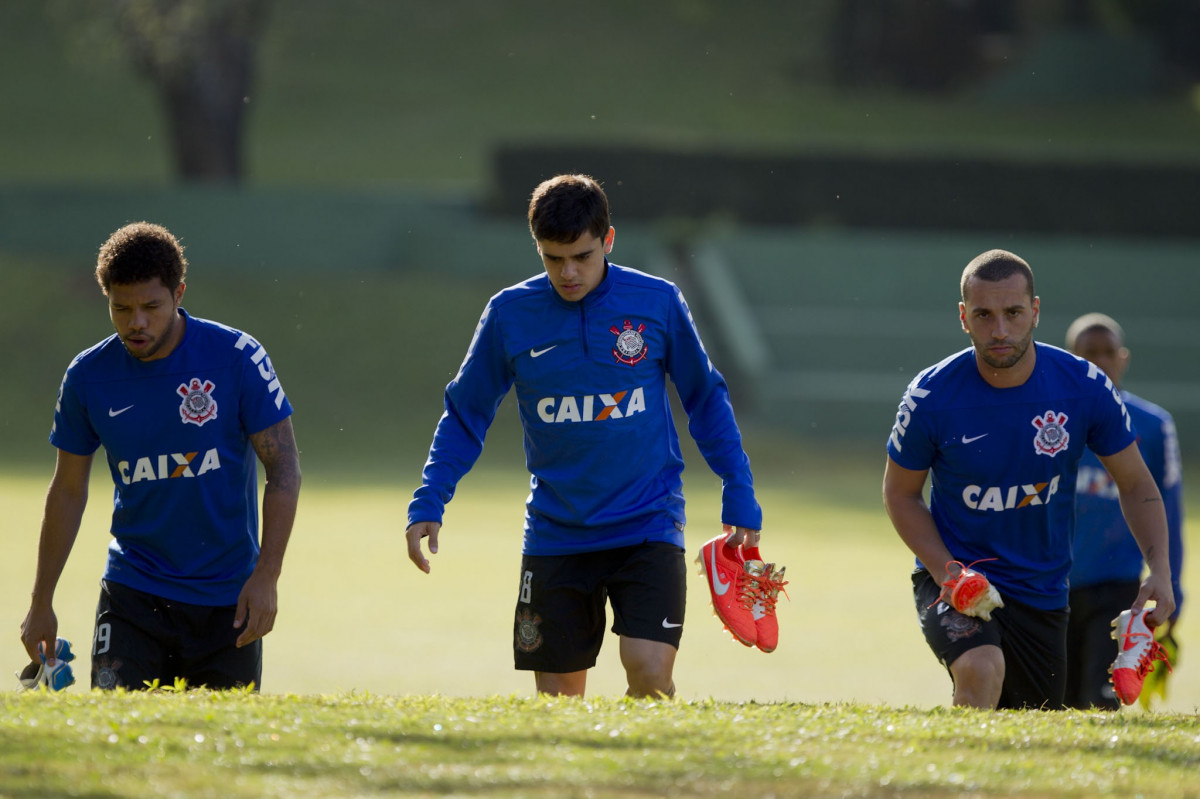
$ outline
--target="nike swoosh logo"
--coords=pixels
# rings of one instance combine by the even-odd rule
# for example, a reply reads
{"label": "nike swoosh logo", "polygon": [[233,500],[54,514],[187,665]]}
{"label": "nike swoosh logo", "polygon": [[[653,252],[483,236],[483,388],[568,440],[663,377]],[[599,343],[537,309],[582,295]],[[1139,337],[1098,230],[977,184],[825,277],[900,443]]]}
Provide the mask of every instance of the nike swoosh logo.
{"label": "nike swoosh logo", "polygon": [[118,416],[128,410],[135,406],[134,405],[130,405],[118,410],[114,410],[111,408],[107,411],[110,418]]}
{"label": "nike swoosh logo", "polygon": [[551,345],[551,346],[540,350],[530,349],[530,356],[533,358],[537,358],[553,349],[557,347],[557,345]]}
{"label": "nike swoosh logo", "polygon": [[982,438],[987,436],[987,433],[972,437],[962,436],[962,444],[969,444]]}
{"label": "nike swoosh logo", "polygon": [[682,623],[673,623],[669,622],[665,617],[662,622],[662,627],[666,629],[678,628],[682,626]]}
{"label": "nike swoosh logo", "polygon": [[730,582],[722,582],[716,566],[717,552],[718,541],[712,542],[712,551],[710,561],[710,571],[713,590],[718,596],[723,596],[728,590],[731,584]]}

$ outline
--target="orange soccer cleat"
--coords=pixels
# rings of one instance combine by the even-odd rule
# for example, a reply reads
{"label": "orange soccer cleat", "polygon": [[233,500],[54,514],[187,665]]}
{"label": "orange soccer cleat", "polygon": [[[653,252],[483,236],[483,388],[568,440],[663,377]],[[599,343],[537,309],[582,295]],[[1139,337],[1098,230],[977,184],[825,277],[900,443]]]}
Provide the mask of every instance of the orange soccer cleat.
{"label": "orange soccer cleat", "polygon": [[751,607],[759,592],[757,580],[746,572],[746,564],[740,549],[726,544],[727,534],[723,533],[705,543],[697,560],[708,583],[714,610],[718,618],[735,639],[747,646],[754,646],[758,640],[756,622]]}
{"label": "orange soccer cleat", "polygon": [[942,583],[943,589],[937,601],[946,601],[957,611],[965,615],[977,617],[990,622],[992,610],[1003,607],[1003,601],[998,592],[982,573],[976,571],[958,561],[950,561],[947,565],[948,579]]}
{"label": "orange soccer cleat", "polygon": [[783,579],[786,567],[777,567],[772,563],[764,563],[760,560],[748,560],[745,564],[745,570],[753,582],[749,593],[751,614],[755,622],[757,635],[756,646],[765,653],[773,652],[778,644],[779,628],[775,610],[780,591],[787,595],[785,587],[788,582]]}

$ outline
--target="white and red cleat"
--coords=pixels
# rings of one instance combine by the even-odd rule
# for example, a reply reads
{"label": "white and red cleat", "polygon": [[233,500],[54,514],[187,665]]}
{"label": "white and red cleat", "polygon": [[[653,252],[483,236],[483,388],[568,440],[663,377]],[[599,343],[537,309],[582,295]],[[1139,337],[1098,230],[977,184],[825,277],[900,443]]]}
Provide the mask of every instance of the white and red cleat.
{"label": "white and red cleat", "polygon": [[968,616],[978,617],[990,622],[992,610],[1004,607],[1003,601],[998,592],[982,573],[976,571],[958,561],[950,561],[947,565],[948,579],[942,583],[943,590],[938,600],[946,600],[957,611]]}
{"label": "white and red cleat", "polygon": [[1143,609],[1136,613],[1131,610],[1125,610],[1112,621],[1112,638],[1118,641],[1118,654],[1110,669],[1112,685],[1119,700],[1125,705],[1133,704],[1140,696],[1146,675],[1154,670],[1156,660],[1165,663],[1169,672],[1172,668],[1167,653],[1155,638],[1151,627],[1144,621],[1147,610]]}

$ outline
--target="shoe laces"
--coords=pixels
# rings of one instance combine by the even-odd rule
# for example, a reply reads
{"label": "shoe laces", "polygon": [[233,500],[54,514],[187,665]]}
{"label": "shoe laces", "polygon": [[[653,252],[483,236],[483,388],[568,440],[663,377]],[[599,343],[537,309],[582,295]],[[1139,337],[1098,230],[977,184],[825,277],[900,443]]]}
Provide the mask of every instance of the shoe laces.
{"label": "shoe laces", "polygon": [[998,560],[998,558],[981,558],[965,566],[961,561],[953,560],[948,562],[946,568],[948,575],[952,567],[957,567],[957,573],[947,578],[941,585],[942,589],[938,596],[928,607],[932,607],[943,600],[948,604],[952,604],[949,600],[954,589],[967,573],[972,573],[973,567],[978,563]]}
{"label": "shoe laces", "polygon": [[1158,641],[1154,639],[1153,632],[1130,631],[1118,633],[1122,639],[1137,638],[1151,638],[1150,644],[1138,659],[1137,674],[1142,677],[1155,670],[1155,662],[1160,661],[1165,663],[1169,674],[1173,672],[1168,654]]}
{"label": "shoe laces", "polygon": [[749,610],[759,601],[759,595],[758,576],[749,571],[750,567],[745,566],[737,573],[737,594],[739,603],[745,608]]}
{"label": "shoe laces", "polygon": [[754,610],[757,605],[764,615],[770,615],[774,613],[780,591],[790,600],[785,587],[789,582],[783,579],[786,567],[775,569],[774,564],[766,564],[762,567],[748,566],[739,575],[740,598],[744,607]]}

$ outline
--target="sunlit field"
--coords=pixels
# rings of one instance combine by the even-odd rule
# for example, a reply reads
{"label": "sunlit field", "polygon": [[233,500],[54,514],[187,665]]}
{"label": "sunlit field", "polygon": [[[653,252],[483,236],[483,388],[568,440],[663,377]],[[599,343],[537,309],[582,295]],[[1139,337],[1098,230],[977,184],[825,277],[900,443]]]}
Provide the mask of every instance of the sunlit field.
{"label": "sunlit field", "polygon": [[[533,677],[512,669],[511,638],[526,479],[520,471],[490,468],[468,476],[450,507],[431,575],[424,575],[407,561],[403,539],[404,513],[411,486],[349,485],[310,469],[280,588],[280,612],[275,631],[267,638],[263,690],[267,693],[321,694],[356,690],[388,695],[440,694],[449,696],[533,695]],[[704,579],[697,573],[690,579],[687,624],[676,672],[680,698],[770,702],[858,702],[927,708],[949,704],[950,681],[924,645],[913,613],[908,582],[911,558],[894,534],[880,506],[869,503],[879,483],[875,461],[863,458],[832,462],[821,474],[777,472],[759,484],[767,519],[763,554],[788,567],[790,601],[780,600],[781,643],[770,656],[734,643],[711,614]],[[9,637],[0,647],[14,670],[24,661],[18,635],[32,580],[41,507],[51,465],[48,452],[45,474],[8,474],[0,478],[0,504],[5,510],[0,571],[0,627]],[[98,467],[84,524],[55,601],[62,635],[72,640],[81,656],[76,671],[85,685],[98,578],[103,567],[111,487]],[[1200,636],[1195,614],[1184,613],[1179,634],[1183,656],[1171,680],[1169,699],[1157,708],[1191,713],[1200,707],[1200,662],[1192,656]],[[685,476],[689,498],[689,558],[714,533],[719,504],[714,477],[690,468]],[[588,687],[590,695],[618,697],[625,689],[614,636],[609,635]],[[1194,558],[1184,584],[1200,584]]]}

